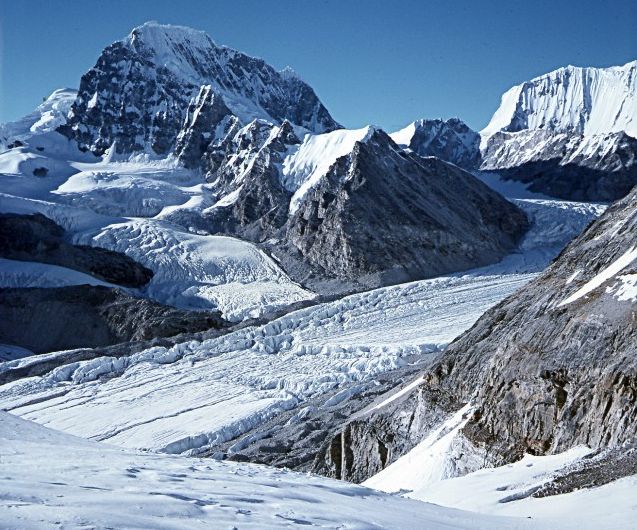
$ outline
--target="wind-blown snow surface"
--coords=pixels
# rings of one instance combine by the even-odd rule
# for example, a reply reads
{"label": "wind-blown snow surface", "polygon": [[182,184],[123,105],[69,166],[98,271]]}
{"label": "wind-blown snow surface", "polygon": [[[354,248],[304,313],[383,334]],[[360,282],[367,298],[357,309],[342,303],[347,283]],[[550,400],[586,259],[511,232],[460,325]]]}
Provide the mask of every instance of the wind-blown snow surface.
{"label": "wind-blown snow surface", "polygon": [[554,71],[512,88],[503,95],[500,106],[485,129],[480,132],[484,139],[501,130],[513,132],[525,129],[533,130],[542,129],[558,132],[573,132],[585,135],[591,135],[623,131],[632,136],[637,138],[637,60],[622,66],[603,68],[585,68],[569,66]]}
{"label": "wind-blown snow surface", "polygon": [[224,528],[286,528],[311,526],[323,528],[372,529],[487,529],[496,528],[529,529],[538,527],[522,518],[485,516],[390,496],[363,487],[328,479],[260,466],[135,452],[76,438],[0,412],[1,477],[0,484],[0,527],[8,529],[43,528],[156,528],[169,529]]}
{"label": "wind-blown snow surface", "polygon": [[[0,388],[0,405],[22,416],[71,433],[132,448],[143,448],[174,453],[195,453],[242,435],[280,412],[293,409],[318,396],[371,384],[378,374],[423,360],[426,353],[437,350],[465,330],[487,309],[522,286],[541,270],[570,237],[579,232],[599,211],[596,206],[559,201],[520,201],[535,221],[518,254],[511,255],[500,264],[465,273],[379,289],[294,312],[262,326],[243,329],[213,340],[184,342],[169,349],[157,347],[123,358],[99,358],[59,367],[45,376],[20,380]],[[30,362],[28,358],[0,365],[0,370]],[[103,374],[110,377],[97,382]]]}

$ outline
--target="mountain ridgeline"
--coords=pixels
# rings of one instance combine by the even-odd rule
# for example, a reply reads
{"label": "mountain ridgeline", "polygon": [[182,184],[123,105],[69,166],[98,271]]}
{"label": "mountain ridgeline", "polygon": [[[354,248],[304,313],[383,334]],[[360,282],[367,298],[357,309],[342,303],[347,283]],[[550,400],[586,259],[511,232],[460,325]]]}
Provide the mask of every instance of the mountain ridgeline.
{"label": "mountain ridgeline", "polygon": [[115,145],[117,153],[131,153],[148,150],[157,154],[167,154],[173,150],[189,105],[203,86],[208,86],[245,122],[259,117],[278,124],[286,119],[317,134],[340,127],[318,99],[313,90],[290,70],[277,71],[262,60],[216,44],[205,33],[188,28],[163,26],[155,23],[148,23],[133,30],[128,37],[109,46],[102,52],[95,66],[82,77],[77,97],[72,107],[67,124],[62,129],[68,136],[77,140],[79,145],[99,154]]}
{"label": "mountain ridgeline", "polygon": [[263,61],[215,44],[206,34],[191,29],[147,23],[104,50],[95,66],[83,76],[67,122],[57,130],[95,154],[131,155],[137,153],[172,157],[184,166],[200,173],[210,196],[210,207],[196,211],[180,209],[168,217],[172,222],[212,234],[234,235],[257,243],[276,257],[291,277],[318,292],[331,295],[457,271],[498,261],[515,247],[529,224],[522,211],[461,169],[440,161],[423,160],[417,153],[404,153],[381,129],[367,128],[361,132],[344,130],[334,121],[311,88],[289,69],[278,72]]}
{"label": "mountain ridgeline", "polygon": [[620,67],[602,68],[565,67],[512,88],[503,95],[500,106],[485,129],[478,134],[456,118],[448,120],[419,120],[392,134],[396,142],[423,156],[436,156],[469,170],[498,174],[504,180],[520,181],[531,191],[551,197],[569,200],[611,202],[625,196],[637,182],[637,60]]}

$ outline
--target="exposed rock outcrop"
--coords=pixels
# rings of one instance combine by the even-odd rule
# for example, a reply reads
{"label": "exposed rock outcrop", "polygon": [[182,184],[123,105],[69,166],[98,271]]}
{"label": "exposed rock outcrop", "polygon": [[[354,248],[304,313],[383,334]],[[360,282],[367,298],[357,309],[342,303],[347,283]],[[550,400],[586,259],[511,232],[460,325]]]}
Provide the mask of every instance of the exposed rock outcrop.
{"label": "exposed rock outcrop", "polygon": [[221,96],[215,94],[210,85],[203,85],[197,96],[189,104],[183,126],[177,137],[175,150],[175,154],[185,167],[197,168],[202,165],[202,157],[215,135],[217,127],[223,126],[222,121],[232,119],[232,113],[225,104]]}
{"label": "exposed rock outcrop", "polygon": [[483,150],[481,170],[495,172],[505,179],[511,179],[527,184],[529,190],[565,200],[611,202],[625,196],[637,183],[637,140],[623,132],[594,135],[590,137],[573,133],[557,133],[545,130],[510,132],[498,132],[489,138]]}
{"label": "exposed rock outcrop", "polygon": [[398,144],[409,149],[420,156],[434,156],[468,170],[475,169],[479,167],[481,161],[480,144],[481,139],[480,135],[469,127],[461,120],[456,117],[445,121],[440,119],[425,119],[417,120],[400,131],[391,134],[392,139]]}
{"label": "exposed rock outcrop", "polygon": [[357,142],[350,155],[339,158],[322,180],[307,196],[286,226],[286,239],[291,247],[297,249],[308,263],[324,271],[329,276],[357,281],[369,286],[388,284],[460,270],[495,262],[513,249],[527,227],[527,220],[520,210],[467,173],[435,158],[425,159],[399,151],[394,143],[384,132],[377,130],[365,142]]}
{"label": "exposed rock outcrop", "polygon": [[0,342],[18,345],[37,353],[80,348],[101,347],[121,342],[146,340],[157,337],[168,337],[182,333],[222,328],[226,325],[219,312],[199,312],[178,310],[145,299],[135,298],[121,290],[98,286],[79,285],[71,287],[0,289]]}
{"label": "exposed rock outcrop", "polygon": [[138,263],[124,254],[97,247],[74,245],[66,241],[64,229],[48,218],[40,214],[25,215],[11,214],[0,214],[0,257],[16,260],[41,262],[65,267],[89,274],[104,281],[127,287],[140,287],[148,283],[153,275],[152,271]]}

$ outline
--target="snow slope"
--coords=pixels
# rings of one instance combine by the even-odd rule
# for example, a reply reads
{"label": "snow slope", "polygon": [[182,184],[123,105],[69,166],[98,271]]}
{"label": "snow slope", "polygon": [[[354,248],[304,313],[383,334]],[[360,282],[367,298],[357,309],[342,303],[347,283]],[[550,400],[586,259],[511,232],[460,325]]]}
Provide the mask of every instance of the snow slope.
{"label": "snow slope", "polygon": [[47,287],[60,287],[74,285],[98,285],[114,287],[118,286],[104,282],[90,275],[64,267],[42,263],[18,261],[0,258],[0,288]]}
{"label": "snow slope", "polygon": [[63,88],[54,91],[50,96],[31,113],[17,121],[4,124],[0,124],[0,151],[6,149],[7,144],[17,140],[21,141],[35,133],[41,133],[53,131],[60,125],[66,122],[66,117],[77,94],[76,90],[68,88]]}
{"label": "snow slope", "polygon": [[0,526],[7,529],[42,528],[160,528],[164,529],[227,528],[284,528],[312,526],[323,528],[371,529],[378,528],[442,529],[537,528],[529,521],[521,518],[484,516],[390,496],[363,487],[328,479],[260,466],[134,452],[75,438],[0,412],[0,446],[2,450],[2,474],[0,481]]}
{"label": "snow slope", "polygon": [[0,344],[0,362],[11,361],[22,358],[27,357],[33,356],[35,354],[31,351],[17,346],[4,344]]}
{"label": "snow slope", "polygon": [[[452,475],[453,469],[448,458],[448,454],[456,436],[461,428],[465,425],[469,415],[472,411],[471,405],[467,404],[451,416],[437,428],[433,430],[427,437],[409,452],[381,471],[364,482],[369,487],[389,492],[408,491],[417,497],[417,492]],[[375,408],[383,407],[384,403]]]}
{"label": "snow slope", "polygon": [[[633,530],[637,514],[634,492],[637,485],[637,476],[621,479],[603,486],[554,496],[535,498],[530,496],[533,491],[551,480],[557,472],[573,464],[591,452],[587,447],[576,447],[558,455],[538,456],[527,455],[516,463],[496,468],[486,468],[458,478],[448,478],[444,476],[445,453],[450,444],[450,439],[462,424],[461,410],[444,425],[410,452],[363,484],[387,492],[399,492],[405,497],[484,514],[510,515],[531,518],[534,528],[567,528],[577,530],[607,528]],[[446,435],[440,436],[445,427],[450,429]]]}
{"label": "snow slope", "polygon": [[484,140],[501,130],[513,132],[523,130],[547,129],[556,132],[573,132],[586,135],[591,135],[623,131],[632,136],[637,138],[637,60],[622,66],[603,68],[587,68],[568,66],[538,77],[508,90],[502,97],[500,106],[485,129],[480,132]]}
{"label": "snow slope", "polygon": [[294,193],[290,202],[290,214],[294,213],[298,208],[304,197],[311,189],[317,185],[337,159],[350,153],[356,142],[363,142],[370,137],[374,130],[370,125],[361,129],[353,130],[342,129],[318,135],[306,135],[302,144],[284,159],[282,166],[282,182],[285,188]]}
{"label": "snow slope", "polygon": [[106,226],[95,233],[78,234],[75,241],[82,244],[89,244],[123,252],[154,271],[154,277],[142,291],[151,298],[167,304],[190,309],[200,309],[215,307],[221,310],[225,318],[235,321],[260,316],[265,311],[278,309],[291,303],[313,298],[313,294],[292,282],[271,258],[252,244],[230,237],[193,234],[164,221],[137,218]]}
{"label": "snow slope", "polygon": [[[533,278],[561,248],[569,228],[573,237],[597,212],[592,206],[550,201],[521,201],[536,220],[519,253],[509,256],[503,263],[470,272],[379,289],[294,312],[262,326],[243,329],[216,339],[183,343],[169,349],[156,347],[122,359],[100,358],[61,367],[44,376],[20,380],[0,388],[0,406],[25,417],[71,433],[124,446],[170,452],[197,452],[240,436],[280,412],[302,406],[307,401],[323,394],[373,382],[378,374],[423,360],[427,353],[437,350],[472,325],[487,308],[495,304]],[[108,374],[109,378],[96,384],[98,377]]]}

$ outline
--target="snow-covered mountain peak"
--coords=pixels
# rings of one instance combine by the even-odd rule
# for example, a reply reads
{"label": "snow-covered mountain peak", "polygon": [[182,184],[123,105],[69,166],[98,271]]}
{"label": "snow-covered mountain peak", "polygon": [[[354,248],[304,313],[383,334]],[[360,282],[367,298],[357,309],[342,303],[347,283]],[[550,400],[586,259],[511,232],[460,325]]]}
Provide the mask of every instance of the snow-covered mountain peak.
{"label": "snow-covered mountain peak", "polygon": [[149,21],[139,26],[134,28],[125,40],[129,44],[137,47],[156,50],[158,52],[165,51],[178,44],[183,44],[188,43],[199,48],[212,47],[216,47],[215,43],[206,32],[188,27],[179,25],[161,24],[155,21]]}
{"label": "snow-covered mountain peak", "polygon": [[230,113],[245,125],[255,119],[263,119],[274,124],[281,124],[285,119],[316,134],[340,128],[320,101],[311,87],[289,70],[278,71],[263,60],[215,43],[206,33],[181,26],[164,25],[150,22],[136,28],[126,37],[107,47],[99,57],[95,66],[82,77],[77,98],[73,105],[68,124],[62,132],[96,154],[102,154],[115,143],[120,153],[146,152],[150,154],[166,155],[172,152],[189,107],[204,86],[226,105]]}
{"label": "snow-covered mountain peak", "polygon": [[73,102],[77,94],[77,90],[69,88],[61,88],[56,90],[50,95],[32,112],[16,121],[3,124],[0,124],[0,151],[16,141],[22,142],[32,135],[38,133],[43,133],[52,131],[66,122],[66,118]]}
{"label": "snow-covered mountain peak", "polygon": [[289,79],[294,79],[302,81],[302,80],[298,74],[292,67],[288,65],[279,71],[279,74],[283,77]]}
{"label": "snow-covered mountain peak", "polygon": [[166,68],[181,78],[186,78],[195,84],[205,83],[205,67],[207,63],[225,62],[225,58],[229,55],[233,56],[240,53],[232,49],[218,46],[206,32],[183,26],[160,24],[156,22],[148,22],[133,29],[130,34],[120,42],[156,66]]}
{"label": "snow-covered mountain peak", "polygon": [[513,87],[503,94],[500,106],[485,129],[480,132],[484,140],[499,131],[513,132],[540,129],[589,135],[623,131],[637,138],[637,60],[621,66],[602,68],[566,66]]}
{"label": "snow-covered mountain peak", "polygon": [[403,146],[422,156],[435,156],[464,168],[473,168],[479,164],[479,146],[480,138],[478,134],[457,117],[446,120],[438,119],[420,119],[413,122],[402,129],[390,134],[391,139],[399,145]]}

